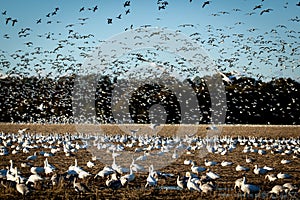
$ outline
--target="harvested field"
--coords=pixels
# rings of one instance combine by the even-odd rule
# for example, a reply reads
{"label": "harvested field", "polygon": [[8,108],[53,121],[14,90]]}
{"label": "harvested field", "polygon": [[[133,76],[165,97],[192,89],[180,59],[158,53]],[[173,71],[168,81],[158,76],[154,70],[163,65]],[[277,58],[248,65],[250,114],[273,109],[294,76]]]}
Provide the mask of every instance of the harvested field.
{"label": "harvested field", "polygon": [[[256,198],[259,199],[272,199],[268,193],[274,185],[282,185],[288,182],[300,188],[300,158],[296,156],[300,152],[296,153],[271,153],[271,150],[266,150],[266,155],[261,155],[256,152],[242,153],[246,146],[239,142],[234,150],[223,155],[219,153],[208,153],[203,154],[203,149],[189,150],[184,150],[182,154],[170,164],[159,169],[154,169],[161,172],[175,175],[165,178],[162,177],[158,178],[157,186],[152,188],[145,188],[148,172],[147,168],[145,171],[135,173],[135,179],[126,186],[116,190],[112,190],[105,185],[106,178],[99,177],[95,179],[94,176],[105,166],[100,157],[92,163],[96,165],[92,168],[87,168],[87,162],[92,160],[91,148],[80,148],[70,156],[66,156],[63,151],[56,152],[55,155],[47,157],[48,161],[56,168],[55,172],[59,175],[65,174],[69,167],[73,165],[76,157],[79,166],[91,175],[83,179],[78,179],[78,181],[86,184],[92,191],[82,194],[75,192],[72,182],[65,181],[55,186],[49,184],[51,176],[42,174],[44,180],[34,188],[32,188],[30,193],[23,198],[28,199],[213,199],[231,199],[244,198],[241,192],[237,192],[233,189],[235,180],[242,177],[245,173],[248,182],[260,186],[260,191]],[[296,142],[295,145],[291,142],[289,146],[299,150],[299,126],[224,126],[218,128],[219,132],[217,133],[220,137],[227,136],[234,138],[238,136],[255,136],[265,138],[281,138],[280,141],[291,141],[290,139],[284,140],[282,138],[289,138],[294,137]],[[178,188],[176,182],[177,175],[183,176],[187,171],[191,171],[191,165],[185,165],[184,160],[192,160],[199,166],[204,167],[221,176],[222,177],[212,182],[217,188],[210,194]],[[9,161],[12,159],[14,166],[17,166],[23,177],[30,177],[30,167],[21,167],[21,163],[25,162],[37,167],[44,165],[45,157],[39,154],[42,152],[49,152],[49,148],[41,146],[41,143],[34,143],[40,147],[36,149],[30,149],[28,153],[20,152],[16,154],[12,154],[13,148],[8,147],[8,155],[4,156],[0,156],[0,171],[10,165]],[[66,133],[71,133],[75,136],[78,129],[73,125],[50,125],[16,124],[0,124],[0,130],[5,134],[14,133],[17,135],[18,130],[25,128],[30,128],[26,132],[32,135],[39,134],[49,135],[49,133],[55,133],[63,135]],[[255,163],[260,167],[267,166],[275,169],[267,174],[277,174],[281,172],[290,174],[292,178],[286,179],[278,179],[273,182],[269,182],[265,179],[265,175],[257,175],[253,173]],[[0,199],[20,199],[20,195],[14,186],[5,185],[5,179],[2,179],[2,185],[0,185]],[[169,135],[175,132],[173,126],[166,126],[160,130],[159,135]],[[104,128],[107,132],[113,134],[117,133],[122,134],[122,130],[107,124]],[[206,130],[207,126],[199,126],[197,134],[203,138],[212,132]],[[297,191],[287,194],[283,194],[281,198],[299,198]],[[234,169],[238,164],[251,169],[246,172],[238,172]],[[217,162],[217,165],[208,167],[204,165],[205,159]],[[233,162],[232,166],[223,167],[219,164],[224,160]],[[28,156],[33,155],[34,152],[38,152],[37,160],[27,160]],[[246,155],[254,159],[254,163],[245,163]],[[83,144],[79,138],[73,138],[72,143],[76,143]],[[265,149],[261,146],[256,146],[252,145],[251,149]],[[281,160],[289,160],[293,162],[287,164],[282,164]],[[123,164],[118,157],[116,160],[117,164]],[[245,141],[250,146],[250,141],[247,137]],[[199,176],[204,175],[208,171],[199,173]],[[91,126],[91,131],[95,130],[95,127]],[[282,142],[282,147],[288,143]],[[89,132],[86,126],[85,131]],[[195,134],[194,138],[199,138]],[[224,145],[220,141],[219,145]],[[191,146],[196,145],[191,142]],[[288,150],[287,146],[284,150]]]}

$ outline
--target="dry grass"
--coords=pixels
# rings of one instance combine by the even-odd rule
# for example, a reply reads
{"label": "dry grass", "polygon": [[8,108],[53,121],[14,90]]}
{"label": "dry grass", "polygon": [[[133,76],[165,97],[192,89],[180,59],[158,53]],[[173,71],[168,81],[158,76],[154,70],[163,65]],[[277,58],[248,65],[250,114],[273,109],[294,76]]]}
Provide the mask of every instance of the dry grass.
{"label": "dry grass", "polygon": [[[265,165],[275,168],[274,174],[281,171],[290,174],[294,177],[288,181],[278,180],[272,183],[267,183],[263,176],[258,176],[253,173],[254,164],[249,164],[245,163],[245,154],[241,153],[243,147],[239,146],[236,150],[224,156],[217,154],[208,154],[204,157],[197,151],[190,155],[184,154],[175,162],[159,170],[168,173],[179,174],[183,175],[184,171],[190,171],[190,166],[183,165],[184,159],[191,159],[196,161],[198,165],[204,166],[205,159],[221,162],[225,160],[234,162],[233,167],[222,167],[219,165],[210,167],[211,170],[221,175],[221,179],[216,181],[218,187],[224,189],[221,191],[217,191],[213,194],[206,195],[201,193],[192,192],[185,190],[145,189],[144,188],[146,181],[147,173],[138,173],[134,182],[130,183],[128,187],[115,191],[106,188],[104,184],[105,180],[97,179],[93,179],[85,180],[85,183],[90,186],[93,192],[89,194],[80,195],[75,193],[71,185],[58,186],[53,188],[45,186],[43,189],[34,190],[26,199],[214,199],[239,199],[243,198],[232,190],[235,180],[243,175],[243,172],[236,172],[235,167],[238,163],[251,169],[247,174],[247,179],[252,183],[260,185],[263,191],[269,191],[274,185],[286,182],[291,182],[300,187],[300,159],[293,159],[292,163],[285,165],[280,164],[281,159],[292,159],[287,155],[274,155],[269,152],[263,156],[253,153],[247,155],[256,159],[256,164],[261,167]],[[282,127],[248,126],[223,126],[221,135],[243,135],[247,136],[252,135],[267,137],[299,137],[299,127],[295,126]],[[73,125],[32,125],[0,124],[0,130],[4,132],[15,132],[22,128],[30,128],[29,132],[34,133],[76,133],[76,127]],[[63,173],[67,170],[69,166],[74,164],[74,157],[67,157],[62,153],[57,153],[55,157],[48,157],[49,163],[53,164],[58,169],[57,173]],[[81,150],[74,155],[78,158],[78,165],[95,175],[105,165],[98,160],[95,162],[96,166],[92,170],[87,168],[86,164],[91,158],[90,152],[86,150]],[[12,159],[16,166],[20,166],[21,163],[25,161],[28,154],[21,153],[16,155],[0,156],[0,170],[9,165],[9,160]],[[5,189],[0,186],[0,199],[21,199],[15,188],[11,188]],[[159,179],[159,186],[176,186],[176,177],[163,180],[165,179]],[[103,127],[109,133],[121,133],[120,129],[109,125]],[[43,166],[44,157],[40,156],[35,162],[31,161],[35,166]],[[198,134],[203,135],[207,134],[206,126],[200,126],[198,130]],[[174,132],[174,127],[167,126],[160,133],[164,132],[167,134]],[[21,168],[22,175],[28,177],[30,174],[29,168]],[[90,129],[95,131],[95,126]],[[261,193],[261,198],[266,196]],[[44,149],[39,149],[36,151],[41,151]],[[228,196],[224,196],[225,192]]]}

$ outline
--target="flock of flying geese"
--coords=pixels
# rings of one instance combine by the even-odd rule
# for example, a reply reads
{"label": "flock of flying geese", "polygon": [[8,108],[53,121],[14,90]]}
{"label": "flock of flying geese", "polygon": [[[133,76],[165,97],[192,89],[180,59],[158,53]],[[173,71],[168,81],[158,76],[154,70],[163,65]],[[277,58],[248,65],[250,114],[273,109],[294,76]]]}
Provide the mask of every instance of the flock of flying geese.
{"label": "flock of flying geese", "polygon": [[[105,182],[106,187],[116,190],[125,187],[130,187],[134,184],[137,177],[148,168],[149,172],[147,177],[143,182],[146,188],[160,188],[159,179],[172,179],[177,190],[188,190],[208,194],[218,190],[218,181],[224,179],[225,174],[218,174],[212,171],[214,165],[223,168],[234,168],[237,173],[241,172],[242,178],[237,179],[234,184],[234,189],[246,195],[263,194],[261,186],[253,184],[246,176],[253,170],[253,174],[258,177],[265,176],[265,179],[271,183],[278,183],[277,180],[283,180],[285,184],[275,184],[270,191],[265,191],[265,195],[274,195],[279,196],[284,194],[294,198],[299,198],[299,183],[291,182],[294,176],[282,172],[275,174],[276,168],[267,166],[259,167],[252,158],[246,156],[244,163],[234,163],[228,160],[224,160],[220,163],[212,160],[204,159],[203,166],[196,165],[202,161],[186,159],[180,164],[188,168],[183,177],[179,174],[167,173],[153,169],[156,163],[144,165],[154,154],[159,156],[166,155],[172,157],[174,162],[181,156],[177,153],[181,150],[186,154],[192,154],[201,149],[206,149],[209,154],[218,154],[226,159],[226,155],[237,150],[238,146],[244,147],[241,153],[245,154],[254,153],[261,155],[269,154],[288,155],[292,160],[281,159],[281,165],[287,165],[298,160],[300,155],[300,138],[287,138],[269,139],[265,138],[217,136],[209,137],[167,137],[135,134],[129,135],[90,135],[54,134],[46,135],[38,134],[34,135],[24,132],[28,129],[23,129],[16,133],[0,133],[0,156],[17,155],[29,155],[17,165],[10,159],[7,167],[0,170],[1,187],[7,188],[15,187],[17,191],[23,195],[28,195],[41,185],[45,188],[58,186],[62,184],[73,187],[75,191],[82,194],[93,192],[92,186],[85,182],[92,180],[96,182]],[[80,167],[77,159],[64,172],[48,162],[48,158],[57,156],[61,152],[67,157],[74,156],[81,151],[94,147],[100,150],[105,150],[105,154],[112,156],[112,164],[107,163],[98,173],[94,174]],[[129,148],[133,152],[143,152],[143,155],[132,159],[129,169],[116,163],[116,158],[124,156],[125,148]],[[94,161],[102,160],[101,155],[94,154],[84,167],[88,169],[98,168]],[[22,169],[30,169],[30,175],[23,176]],[[44,160],[44,166],[38,166],[34,163],[38,160]],[[253,169],[243,166],[245,163],[253,164]],[[77,141],[82,140],[82,145]]]}
{"label": "flock of flying geese", "polygon": [[[257,63],[270,67],[275,63],[277,63],[275,71],[279,73],[283,70],[290,68],[293,70],[299,67],[295,58],[299,53],[299,43],[297,39],[297,30],[281,24],[268,31],[261,34],[258,28],[254,27],[245,30],[240,34],[238,30],[246,23],[238,20],[233,26],[219,27],[207,26],[205,31],[208,35],[202,33],[200,24],[183,24],[178,26],[180,32],[190,32],[186,29],[194,28],[189,37],[199,42],[209,51],[213,51],[217,50],[218,57],[214,59],[222,72],[230,71],[232,67],[240,66],[242,71],[247,74],[260,78],[264,78],[264,74],[256,74],[256,70],[261,67]],[[87,24],[92,19],[88,16],[92,13],[99,12],[100,5],[95,5],[90,7],[84,6],[78,8],[79,18],[73,23],[66,24],[65,28],[68,33],[65,39],[63,30],[59,33],[51,32],[33,34],[37,31],[29,27],[21,27],[18,36],[19,38],[23,38],[26,51],[19,49],[14,52],[8,52],[2,49],[0,56],[0,63],[7,72],[8,75],[31,75],[32,71],[36,71],[39,75],[46,72],[50,77],[54,76],[75,73],[83,63],[79,58],[85,59],[95,50],[94,45],[101,43],[101,40],[94,40],[94,33],[86,35],[81,33],[76,29]],[[55,7],[54,9],[45,14],[45,18],[34,19],[37,26],[44,23],[51,25],[55,22],[54,16],[60,16],[60,7]],[[124,11],[115,17],[109,17],[105,19],[110,26],[115,19],[120,20],[125,15],[131,14],[131,6],[132,2],[128,1],[123,2]],[[273,11],[273,8],[265,8],[263,0],[261,4],[255,5],[247,15],[255,15],[257,10],[261,16]],[[45,49],[35,41],[26,41],[33,37],[43,38],[47,41],[52,40],[57,45],[52,49]],[[15,27],[16,22],[20,21],[9,15],[9,11],[3,10],[2,15],[5,25],[10,23]],[[228,11],[221,11],[217,13],[211,13],[215,17],[232,14],[233,15],[242,11],[241,8],[233,8],[232,12]],[[170,3],[167,1],[157,0],[158,10],[165,10]],[[214,1],[203,1],[202,8],[213,6]],[[298,16],[289,19],[288,23],[293,22],[297,24],[300,20]],[[244,67],[239,65],[242,57],[249,61]],[[7,33],[3,35],[3,39],[11,39],[13,36]],[[128,30],[133,28],[134,24],[130,24],[123,29]],[[55,23],[63,23],[60,19]],[[300,7],[300,1],[295,5]],[[152,25],[147,24],[142,27],[147,27]],[[230,45],[223,49],[223,45]],[[49,65],[52,70],[47,71]],[[34,65],[35,70],[31,70]],[[250,34],[248,38],[248,30]]]}

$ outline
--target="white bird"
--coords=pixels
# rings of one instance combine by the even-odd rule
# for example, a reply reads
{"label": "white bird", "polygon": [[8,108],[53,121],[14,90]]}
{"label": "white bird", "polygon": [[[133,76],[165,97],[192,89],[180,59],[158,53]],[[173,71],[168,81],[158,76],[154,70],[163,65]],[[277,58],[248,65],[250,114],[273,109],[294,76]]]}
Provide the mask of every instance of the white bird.
{"label": "white bird", "polygon": [[292,162],[292,161],[284,159],[282,159],[281,162],[281,164],[288,164]]}
{"label": "white bird", "polygon": [[180,177],[178,174],[176,182],[178,187],[182,189],[185,189],[187,186],[187,182],[186,177],[180,178]]}
{"label": "white bird", "polygon": [[193,161],[191,160],[184,160],[184,165],[191,165]]}
{"label": "white bird", "polygon": [[208,169],[208,172],[206,174],[207,177],[213,180],[219,179],[220,177],[221,176],[213,172]]}
{"label": "white bird", "polygon": [[298,189],[299,188],[295,186],[290,183],[287,183],[283,184],[283,186],[286,192],[288,192],[293,191]]}
{"label": "white bird", "polygon": [[248,158],[246,154],[246,163],[251,163],[255,161],[253,158]]}
{"label": "white bird", "polygon": [[135,159],[137,161],[143,161],[147,160],[147,154],[146,156],[147,152],[145,151],[142,153],[145,155],[140,156]]}
{"label": "white bird", "polygon": [[202,184],[201,180],[200,183],[200,188],[203,193],[209,193],[213,192],[215,188],[214,187],[212,184],[208,183]]}
{"label": "white bird", "polygon": [[251,195],[249,194],[254,194],[258,193],[260,189],[259,186],[258,186],[251,184],[246,183],[246,179],[244,176],[243,179],[241,186],[241,190],[244,192],[245,196],[246,194]]}
{"label": "white bird", "polygon": [[130,173],[125,175],[121,176],[120,180],[122,185],[123,186],[128,183],[133,181],[135,178],[135,174],[133,173],[132,166],[130,166]]}
{"label": "white bird", "polygon": [[269,180],[269,182],[272,182],[278,179],[277,178],[274,174],[269,174],[265,176],[266,177],[264,178]]}
{"label": "white bird", "polygon": [[135,163],[135,159],[133,157],[132,159],[132,163],[131,164],[132,170],[136,172],[140,171],[144,171],[145,170],[144,167]]}
{"label": "white bird", "polygon": [[240,178],[236,180],[235,183],[234,189],[236,190],[237,188],[240,189],[241,189],[242,181],[243,183],[243,178]]}
{"label": "white bird", "polygon": [[43,178],[37,174],[32,174],[32,176],[31,174],[26,182],[26,186],[27,185],[30,183],[33,183],[36,187],[37,182],[42,181],[43,181]]}
{"label": "white bird", "polygon": [[284,193],[284,187],[280,185],[275,185],[269,193],[270,194],[275,194],[279,196],[283,191]]}
{"label": "white bird", "polygon": [[49,164],[47,157],[44,162],[44,171],[46,175],[53,173],[53,172],[55,169],[55,167],[53,165]]}
{"label": "white bird", "polygon": [[195,165],[195,162],[192,162],[191,170],[192,172],[197,174],[206,170],[206,168],[198,166]]}
{"label": "white bird", "polygon": [[249,171],[249,168],[239,165],[236,166],[236,171]]}
{"label": "white bird", "polygon": [[274,169],[274,168],[266,166],[264,166],[263,169],[266,169],[268,171],[273,171]]}
{"label": "white bird", "polygon": [[192,176],[190,176],[187,182],[187,188],[191,191],[196,191],[201,192],[201,190],[199,186],[194,182],[192,180]]}
{"label": "white bird", "polygon": [[208,161],[206,158],[205,160],[205,166],[214,166],[218,163],[214,161]]}
{"label": "white bird", "polygon": [[254,174],[259,175],[263,175],[267,173],[269,171],[263,168],[259,168],[257,164],[256,163],[254,170],[253,169]]}
{"label": "white bird", "polygon": [[155,186],[157,185],[157,181],[155,177],[154,179],[153,172],[153,166],[152,164],[149,168],[149,172],[146,182],[147,180],[146,186],[145,184],[145,188],[149,186]]}
{"label": "white bird", "polygon": [[105,166],[102,170],[97,173],[94,178],[97,178],[99,175],[102,179],[103,178],[110,175],[111,174],[115,173],[115,170],[113,169],[109,166]]}
{"label": "white bird", "polygon": [[233,162],[227,161],[222,161],[221,164],[221,166],[224,166],[222,167],[226,166],[230,166],[234,163]]}
{"label": "white bird", "polygon": [[174,149],[174,154],[173,152],[172,157],[173,159],[177,159],[179,157],[177,153],[177,151],[178,150]]}
{"label": "white bird", "polygon": [[93,162],[89,161],[87,163],[87,167],[89,168],[93,168],[95,165]]}
{"label": "white bird", "polygon": [[284,173],[281,172],[277,174],[277,178],[280,179],[288,179],[292,177],[291,175]]}

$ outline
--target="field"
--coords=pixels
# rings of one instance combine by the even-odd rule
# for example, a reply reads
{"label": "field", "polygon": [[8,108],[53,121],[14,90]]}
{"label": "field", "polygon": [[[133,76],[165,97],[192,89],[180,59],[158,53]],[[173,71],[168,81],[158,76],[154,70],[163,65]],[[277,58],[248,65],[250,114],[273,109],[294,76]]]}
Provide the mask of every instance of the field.
{"label": "field", "polygon": [[[241,193],[233,190],[235,180],[242,177],[245,173],[249,182],[260,186],[260,193],[256,195],[256,199],[272,199],[268,193],[274,185],[280,185],[289,182],[300,188],[300,158],[285,154],[273,154],[268,150],[264,156],[257,153],[242,153],[244,146],[238,144],[235,150],[224,155],[213,153],[208,153],[203,157],[199,150],[191,151],[188,155],[185,150],[181,156],[176,160],[170,164],[160,169],[154,169],[166,173],[171,173],[175,175],[167,178],[159,178],[157,186],[153,188],[144,188],[148,174],[148,171],[135,173],[136,178],[125,187],[115,190],[106,187],[105,183],[105,179],[100,178],[94,179],[94,175],[98,173],[105,165],[100,159],[93,161],[96,165],[92,168],[88,168],[86,163],[91,160],[92,156],[91,152],[87,149],[80,149],[72,156],[67,157],[63,152],[57,152],[54,156],[48,157],[48,162],[55,166],[57,174],[63,174],[67,171],[69,166],[74,165],[74,159],[77,158],[79,166],[93,175],[83,180],[78,180],[78,182],[84,182],[92,191],[81,195],[76,193],[71,182],[52,186],[47,185],[51,176],[47,178],[27,195],[23,198],[28,199],[214,199],[231,199],[244,198]],[[216,134],[220,137],[227,136],[235,137],[240,136],[253,136],[265,138],[289,138],[293,137],[299,140],[300,126],[250,126],[242,125],[218,127],[217,133],[212,131],[206,130],[207,126],[199,126],[195,136],[205,137],[207,134],[210,135]],[[183,176],[186,171],[190,171],[191,165],[184,165],[184,160],[194,160],[198,166],[204,166],[204,159],[219,162],[216,166],[207,167],[212,171],[222,176],[214,182],[217,189],[209,195],[202,192],[190,191],[187,189],[180,189],[177,187],[176,180],[177,175]],[[4,133],[17,133],[19,129],[29,128],[25,133],[50,135],[48,134],[52,133],[62,134],[69,133],[76,135],[78,130],[93,131],[100,127],[90,126],[76,127],[73,125],[47,125],[25,124],[0,124],[0,130]],[[14,164],[22,172],[22,176],[29,177],[30,173],[30,167],[21,168],[21,163],[27,162],[35,166],[42,166],[46,157],[40,156],[34,161],[27,161],[26,158],[35,152],[48,151],[43,148],[31,150],[28,154],[23,152],[13,155],[9,149],[9,155],[4,156],[0,156],[0,170],[9,166],[9,160],[13,160]],[[270,183],[266,180],[264,175],[257,175],[252,172],[256,163],[259,167],[268,166],[274,168],[273,175],[282,172],[290,174],[293,177],[289,179],[279,179]],[[17,191],[14,186],[6,188],[0,184],[0,199],[20,199],[20,195]],[[159,135],[170,136],[174,135],[179,127],[165,126],[158,132]],[[122,130],[114,126],[107,125],[101,127],[109,134],[121,134]],[[238,172],[234,169],[239,164],[251,169],[247,172]],[[232,166],[223,167],[219,164],[224,160],[233,162]],[[284,194],[281,198],[300,198],[298,193],[291,195]],[[246,155],[254,159],[254,163],[245,163]],[[280,164],[283,159],[291,160],[292,162],[288,164]],[[187,132],[189,127],[186,127]]]}

